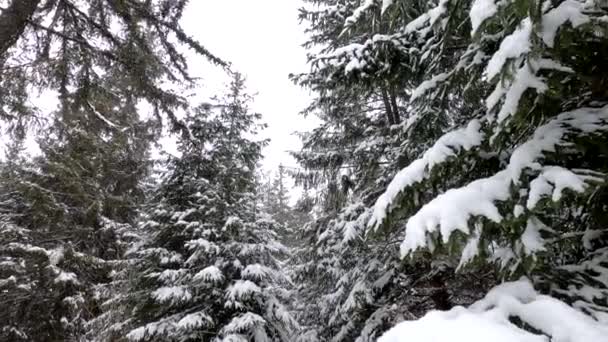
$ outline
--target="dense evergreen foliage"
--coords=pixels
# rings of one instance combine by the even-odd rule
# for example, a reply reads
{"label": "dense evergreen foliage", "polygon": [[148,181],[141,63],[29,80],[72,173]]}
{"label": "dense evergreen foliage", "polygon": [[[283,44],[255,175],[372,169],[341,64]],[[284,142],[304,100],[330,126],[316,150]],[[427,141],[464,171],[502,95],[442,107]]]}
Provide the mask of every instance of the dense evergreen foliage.
{"label": "dense evergreen foliage", "polygon": [[121,130],[62,106],[49,134],[41,137],[42,154],[31,161],[20,157],[21,141],[16,140],[3,167],[2,186],[3,205],[0,257],[3,261],[2,273],[6,275],[1,287],[3,303],[16,309],[1,313],[6,315],[4,332],[6,340],[70,340],[82,335],[86,330],[86,323],[100,312],[99,302],[103,295],[103,285],[110,281],[109,275],[115,265],[120,264],[125,248],[132,239],[133,230],[144,195],[143,181],[148,174],[148,124],[139,121],[133,108],[118,106],[116,112],[105,114],[115,122],[131,129]]}
{"label": "dense evergreen foliage", "polygon": [[[292,153],[299,166],[282,166],[268,174],[259,168],[266,140],[259,139],[262,115],[253,112],[243,77],[185,33],[178,25],[189,1],[94,0],[0,0],[0,114],[9,129],[5,157],[0,163],[0,336],[0,341],[78,341],[341,342],[433,342],[437,341],[602,342],[608,340],[608,149],[608,10],[600,0],[304,0],[299,19],[307,26],[310,71],[290,76],[295,85],[312,90],[315,98],[301,114],[317,116],[322,122],[315,130],[299,133],[304,147]],[[190,103],[186,94],[199,84],[190,76],[184,47],[224,68],[231,81],[223,92],[200,104]],[[163,118],[168,118],[177,142],[177,153],[153,161],[150,150],[163,127]],[[57,99],[57,108],[41,111],[30,103],[40,90]],[[24,152],[25,139],[33,132],[42,152],[33,157]],[[304,192],[293,201],[292,179]]]}
{"label": "dense evergreen foliage", "polygon": [[[302,340],[373,341],[400,315],[407,319],[422,315],[408,308],[421,308],[411,295],[420,279],[430,279],[432,286],[447,289],[430,295],[436,308],[447,309],[460,303],[467,289],[477,291],[463,301],[470,301],[499,279],[516,279],[527,274],[540,291],[556,296],[604,322],[606,309],[605,228],[603,224],[605,167],[606,93],[597,86],[606,82],[606,74],[597,69],[606,58],[606,9],[594,1],[383,1],[314,1],[302,11],[302,19],[310,21],[311,45],[320,45],[310,57],[312,72],[293,76],[295,81],[320,93],[310,110],[324,119],[324,126],[305,138],[305,149],[296,155],[306,170],[300,178],[324,189],[325,215],[308,227],[310,242],[302,252],[302,273],[315,289],[303,285],[304,297],[326,292],[327,303],[319,305]],[[550,336],[552,332],[527,322]],[[337,184],[348,181],[339,193]]]}
{"label": "dense evergreen foliage", "polygon": [[34,89],[54,91],[63,99],[70,98],[87,112],[104,112],[102,104],[88,102],[91,98],[102,95],[107,96],[114,94],[112,85],[101,82],[107,74],[119,74],[123,76],[120,87],[136,99],[145,101],[153,107],[155,115],[161,120],[163,114],[168,116],[175,128],[183,128],[175,113],[177,109],[190,106],[182,92],[195,84],[189,72],[184,48],[191,49],[197,54],[218,65],[226,66],[226,63],[209,52],[199,43],[182,30],[179,23],[187,4],[187,0],[161,0],[151,1],[99,0],[89,1],[67,0],[11,0],[1,4],[6,6],[0,15],[0,117],[11,120],[24,120],[36,115],[38,110],[28,101],[35,97]]}
{"label": "dense evergreen foliage", "polygon": [[163,341],[250,341],[288,341],[296,324],[284,305],[286,279],[279,270],[279,256],[287,251],[277,240],[275,222],[267,216],[256,212],[254,204],[255,171],[265,142],[249,140],[248,136],[255,134],[260,126],[256,121],[261,117],[248,109],[249,98],[244,92],[243,79],[237,74],[226,95],[217,99],[217,103],[203,105],[185,120],[191,136],[179,142],[180,157],[171,158],[167,164],[167,170],[145,216],[142,228],[147,237],[142,245],[134,252],[139,260],[135,262],[134,278],[127,289],[128,297],[124,311],[130,313],[125,322],[119,322],[118,327],[128,327],[126,335],[130,340]]}

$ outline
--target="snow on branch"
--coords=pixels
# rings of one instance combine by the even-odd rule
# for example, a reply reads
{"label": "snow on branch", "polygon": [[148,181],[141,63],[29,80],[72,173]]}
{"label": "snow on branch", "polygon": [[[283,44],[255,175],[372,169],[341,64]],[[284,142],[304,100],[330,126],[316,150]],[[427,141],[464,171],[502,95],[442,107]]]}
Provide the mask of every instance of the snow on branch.
{"label": "snow on branch", "polygon": [[204,327],[212,327],[214,323],[213,318],[203,311],[198,312],[189,314],[180,319],[177,325],[180,329],[189,331],[198,329]]}
{"label": "snow on branch", "polygon": [[340,47],[330,52],[317,55],[311,63],[321,70],[331,68],[343,68],[345,75],[358,71],[362,71],[376,63],[374,51],[381,46],[389,46],[396,49],[405,50],[406,42],[403,33],[399,32],[394,34],[387,35],[383,34],[376,34],[362,43],[354,43]]}
{"label": "snow on branch", "polygon": [[177,303],[187,301],[191,299],[192,295],[190,291],[185,287],[183,286],[173,286],[169,287],[162,287],[152,292],[152,297],[159,303]]}
{"label": "snow on branch", "polygon": [[555,8],[545,14],[542,19],[542,31],[541,36],[544,42],[547,46],[552,48],[554,45],[554,39],[559,28],[567,22],[570,22],[573,28],[575,28],[588,22],[592,19],[588,15],[584,14],[585,11],[590,10],[593,5],[593,1],[588,1],[584,2],[575,0],[567,0],[562,2]]}
{"label": "snow on branch", "polygon": [[238,301],[247,299],[262,292],[262,289],[257,285],[251,281],[247,280],[238,280],[235,284],[229,287],[226,292],[226,297],[231,301]]}
{"label": "snow on branch", "polygon": [[[555,290],[556,293],[572,298],[579,298],[572,304],[575,308],[593,316],[596,319],[608,325],[608,311],[604,305],[597,305],[608,298],[608,247],[604,247],[592,252],[587,260],[579,264],[561,266],[560,269],[567,272],[570,276],[570,287]],[[592,240],[601,236],[598,231],[588,230],[583,237],[583,244],[590,248],[592,247],[587,244]],[[589,284],[589,275],[593,274],[593,283]]]}
{"label": "snow on branch", "polygon": [[266,321],[263,317],[251,312],[247,312],[234,318],[222,329],[224,333],[244,333],[252,330],[258,327],[262,327],[266,325]]}
{"label": "snow on branch", "polygon": [[451,76],[453,72],[447,72],[445,73],[441,73],[432,77],[430,80],[426,80],[421,83],[412,93],[410,97],[410,102],[412,102],[430,90],[434,89],[437,85],[437,83],[443,82]]}
{"label": "snow on branch", "polygon": [[472,5],[469,13],[472,29],[471,34],[473,35],[484,21],[493,16],[497,11],[497,6],[495,0],[475,0]]}
{"label": "snow on branch", "polygon": [[176,326],[174,320],[175,317],[171,317],[155,322],[149,323],[144,326],[139,327],[130,331],[126,336],[128,340],[133,341],[141,341],[151,338],[149,337],[165,336],[170,333],[175,331]]}
{"label": "snow on branch", "polygon": [[[459,306],[449,311],[431,311],[419,320],[402,322],[383,335],[377,342],[432,342],[439,341],[462,342],[555,342],[559,341],[578,342],[608,342],[608,326],[577,310],[563,302],[551,297],[538,294],[528,279],[523,278],[518,281],[501,284],[490,291],[485,298],[467,308]],[[526,329],[513,323],[512,318],[517,318],[532,329]]]}
{"label": "snow on branch", "polygon": [[394,0],[382,0],[382,13],[384,13],[388,8],[390,6],[393,4]]}
{"label": "snow on branch", "polygon": [[[503,39],[498,50],[494,53],[487,66],[485,72],[489,80],[498,75],[507,61],[528,54],[532,49],[532,38],[534,24],[529,16],[521,21],[520,25],[509,35]],[[561,26],[568,22],[575,28],[590,21],[592,19],[583,13],[586,9],[591,9],[593,5],[593,1],[582,2],[577,0],[566,0],[557,7],[548,11],[541,18],[542,31],[540,33],[540,37],[547,46],[552,47],[557,32]],[[545,7],[550,6],[550,2],[545,2]],[[488,0],[480,1],[476,2],[488,2]],[[472,9],[471,15],[475,14]],[[471,22],[476,23],[477,19],[476,20]]]}
{"label": "snow on branch", "polygon": [[[535,205],[539,197],[551,193],[553,199],[558,200],[565,189],[580,192],[586,190],[588,181],[602,181],[599,177],[590,175],[587,171],[573,170],[568,171],[544,166],[540,163],[546,152],[555,152],[557,147],[567,145],[571,134],[581,135],[608,130],[608,105],[601,108],[582,108],[569,112],[562,113],[548,123],[537,128],[532,139],[520,145],[512,154],[507,168],[489,177],[476,180],[463,187],[448,190],[425,205],[413,216],[408,221],[406,227],[406,236],[401,246],[401,254],[405,256],[416,249],[427,246],[427,234],[439,231],[444,242],[447,242],[454,231],[460,231],[470,235],[469,222],[470,217],[480,216],[498,223],[504,220],[495,203],[508,200],[511,195],[510,188],[512,184],[519,186],[522,173],[527,169],[539,171],[541,178],[532,184],[531,199],[527,206]],[[410,178],[404,178],[404,182],[396,181],[397,185],[402,184],[406,186],[389,188],[383,196],[398,193],[397,189],[403,189],[411,183]],[[382,218],[386,211],[382,209],[388,206],[389,200],[380,198],[377,217]],[[552,181],[552,189],[548,189],[545,183],[548,178]]]}
{"label": "snow on branch", "polygon": [[273,269],[263,265],[259,264],[250,264],[240,273],[243,279],[251,280],[255,281],[264,280],[272,276]]}
{"label": "snow on branch", "polygon": [[486,100],[487,109],[490,110],[495,106],[504,95],[504,100],[497,115],[497,122],[501,123],[511,116],[516,113],[520,100],[524,93],[529,89],[534,89],[539,93],[545,92],[548,88],[543,78],[537,76],[536,72],[542,69],[553,70],[557,70],[562,72],[571,73],[572,69],[565,67],[554,61],[547,59],[539,59],[537,60],[530,60],[518,69],[514,74],[512,80],[497,83],[495,89]]}
{"label": "snow on branch", "polygon": [[[111,128],[115,129],[119,129],[120,127],[116,124],[108,119],[102,114],[89,102],[87,102],[88,107],[89,107],[95,116],[102,121],[108,126]],[[123,128],[119,130],[124,131],[128,128]]]}
{"label": "snow on branch", "polygon": [[403,169],[396,175],[388,186],[386,190],[375,203],[374,210],[368,226],[378,228],[382,223],[391,209],[390,207],[402,192],[409,187],[426,179],[430,174],[430,172],[435,166],[444,162],[450,157],[454,156],[462,150],[468,151],[482,143],[483,135],[481,131],[481,123],[477,120],[473,120],[465,127],[448,133],[441,137],[430,149],[426,151],[422,157]]}
{"label": "snow on branch", "polygon": [[205,282],[218,283],[222,282],[224,280],[224,276],[219,268],[215,266],[208,266],[196,274],[193,279],[197,281],[201,280]]}
{"label": "snow on branch", "polygon": [[449,0],[440,0],[436,7],[434,7],[425,13],[421,15],[407,24],[404,30],[406,34],[417,32],[423,37],[427,35],[440,18],[446,14]]}
{"label": "snow on branch", "polygon": [[365,0],[365,1],[362,5],[355,9],[355,10],[351,16],[350,16],[345,20],[344,29],[341,34],[343,34],[353,25],[358,22],[365,12],[369,11],[372,8],[377,5],[377,0]]}

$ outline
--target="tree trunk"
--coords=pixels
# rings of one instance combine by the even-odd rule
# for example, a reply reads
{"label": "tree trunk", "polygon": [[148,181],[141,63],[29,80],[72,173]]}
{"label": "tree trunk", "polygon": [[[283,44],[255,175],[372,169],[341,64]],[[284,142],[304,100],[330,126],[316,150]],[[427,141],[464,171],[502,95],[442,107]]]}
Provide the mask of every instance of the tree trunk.
{"label": "tree trunk", "polygon": [[15,44],[26,28],[28,20],[31,18],[41,0],[13,0],[8,7],[9,8],[4,9],[0,15],[0,58],[4,57],[7,50]]}
{"label": "tree trunk", "polygon": [[395,125],[396,124],[400,124],[401,120],[398,106],[397,104],[395,87],[394,86],[390,86],[390,100],[392,107],[393,117]]}
{"label": "tree trunk", "polygon": [[390,102],[388,93],[386,89],[387,88],[382,88],[381,91],[382,98],[386,113],[388,120],[389,127],[395,124],[396,123],[394,119],[393,113],[392,106]]}

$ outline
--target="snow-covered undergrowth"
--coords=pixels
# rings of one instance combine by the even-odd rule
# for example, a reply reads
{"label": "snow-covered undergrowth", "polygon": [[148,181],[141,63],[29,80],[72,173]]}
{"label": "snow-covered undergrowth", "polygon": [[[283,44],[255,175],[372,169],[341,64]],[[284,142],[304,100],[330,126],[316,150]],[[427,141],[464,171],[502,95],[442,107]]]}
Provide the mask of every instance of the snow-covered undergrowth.
{"label": "snow-covered undergrowth", "polygon": [[[485,298],[467,308],[459,306],[447,311],[431,311],[419,320],[402,322],[383,335],[378,342],[528,342],[608,342],[608,326],[597,321],[557,299],[537,293],[529,280],[523,278],[518,281],[505,283],[496,287],[487,294]],[[524,324],[514,324],[519,321]],[[522,328],[523,325],[530,329]]]}

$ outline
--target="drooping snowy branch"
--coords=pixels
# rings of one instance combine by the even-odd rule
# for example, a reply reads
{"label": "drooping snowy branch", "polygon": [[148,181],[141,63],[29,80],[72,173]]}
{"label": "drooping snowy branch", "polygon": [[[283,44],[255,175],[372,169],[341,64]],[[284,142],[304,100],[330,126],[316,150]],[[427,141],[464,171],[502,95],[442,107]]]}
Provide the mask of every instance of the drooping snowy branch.
{"label": "drooping snowy branch", "polygon": [[446,134],[442,137],[419,159],[413,162],[407,167],[402,170],[396,175],[388,186],[386,190],[375,203],[373,214],[368,225],[377,228],[383,221],[388,213],[391,209],[390,207],[400,194],[407,188],[426,179],[434,167],[444,162],[449,158],[454,156],[461,151],[467,151],[480,145],[483,140],[483,134],[481,131],[481,123],[477,120],[473,120],[465,127]]}
{"label": "drooping snowy branch", "polygon": [[[572,134],[579,136],[608,130],[608,106],[600,108],[583,108],[561,114],[536,130],[532,139],[522,144],[513,151],[507,168],[492,176],[474,181],[461,188],[451,189],[433,199],[408,220],[406,227],[406,236],[401,246],[402,256],[427,245],[427,234],[439,230],[443,241],[447,242],[454,231],[460,231],[469,235],[469,220],[473,217],[482,217],[498,223],[504,219],[497,207],[497,201],[507,201],[511,197],[510,185],[522,186],[520,178],[525,170],[540,172],[543,177],[551,177],[554,182],[553,198],[558,200],[565,188],[577,192],[584,191],[588,180],[602,181],[602,179],[588,174],[578,175],[573,172],[559,173],[557,169],[545,168],[541,163],[546,152],[554,152],[557,148],[568,144]],[[538,188],[539,180],[533,186],[531,205],[537,201],[536,197],[549,192]],[[400,191],[410,184],[405,182],[405,186],[397,187]],[[386,191],[389,195],[397,191]],[[380,215],[386,212],[381,210]]]}

